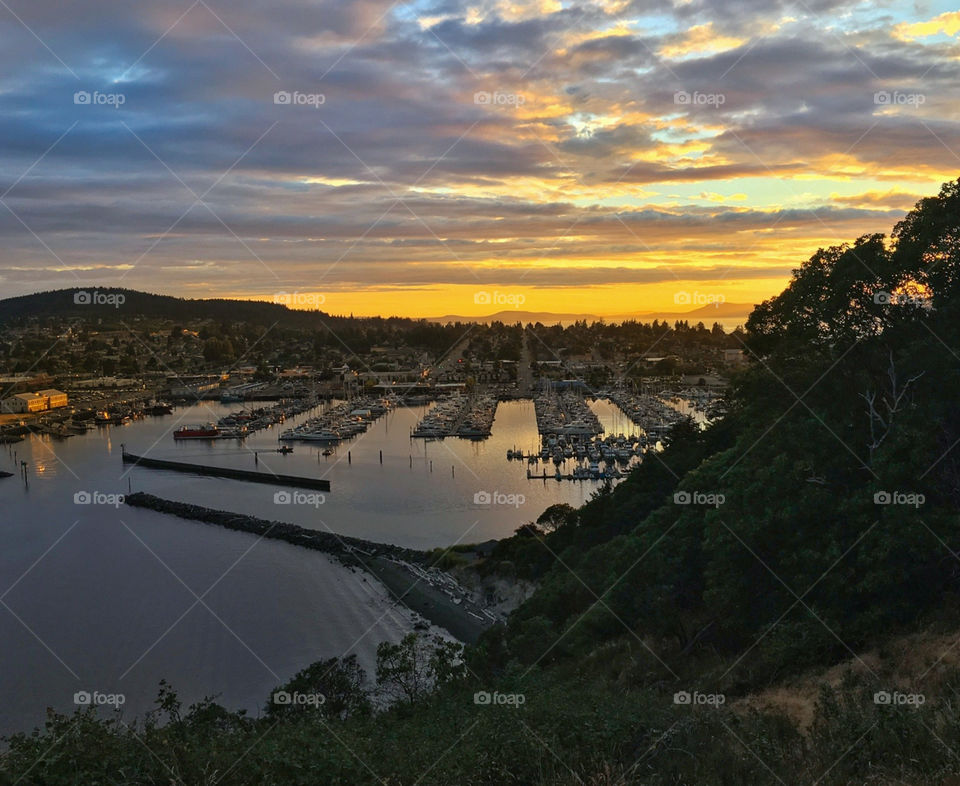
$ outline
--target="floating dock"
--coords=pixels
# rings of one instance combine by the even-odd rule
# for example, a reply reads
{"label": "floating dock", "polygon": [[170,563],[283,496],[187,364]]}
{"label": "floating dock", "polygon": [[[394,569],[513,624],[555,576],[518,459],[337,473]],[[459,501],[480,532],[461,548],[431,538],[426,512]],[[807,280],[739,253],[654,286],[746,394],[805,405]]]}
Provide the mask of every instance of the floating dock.
{"label": "floating dock", "polygon": [[129,463],[148,468],[163,469],[206,476],[219,477],[273,485],[314,489],[330,491],[331,485],[329,480],[222,467],[211,466],[142,457],[129,453],[122,447],[122,459],[124,463]]}

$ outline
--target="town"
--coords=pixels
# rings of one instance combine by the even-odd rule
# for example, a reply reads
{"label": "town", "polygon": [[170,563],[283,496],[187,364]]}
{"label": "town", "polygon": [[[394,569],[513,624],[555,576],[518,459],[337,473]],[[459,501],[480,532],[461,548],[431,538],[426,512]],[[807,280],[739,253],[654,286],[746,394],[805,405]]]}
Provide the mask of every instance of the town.
{"label": "town", "polygon": [[585,399],[607,398],[627,413],[644,438],[660,439],[681,414],[699,415],[704,422],[721,415],[728,376],[746,363],[739,331],[728,333],[718,324],[675,322],[552,325],[433,323],[421,320],[315,316],[316,326],[294,323],[299,315],[279,306],[289,320],[281,328],[199,315],[192,319],[124,313],[17,314],[0,321],[0,441],[12,442],[32,431],[67,438],[97,424],[121,424],[135,417],[169,414],[175,406],[211,401],[244,403],[243,413],[187,437],[240,438],[328,400],[351,402],[282,435],[284,440],[338,441],[364,430],[364,423],[393,406],[434,404],[410,436],[428,439],[451,437],[482,439],[489,436],[498,401],[534,398],[548,459],[556,454],[556,435],[595,437],[603,430],[588,422]]}

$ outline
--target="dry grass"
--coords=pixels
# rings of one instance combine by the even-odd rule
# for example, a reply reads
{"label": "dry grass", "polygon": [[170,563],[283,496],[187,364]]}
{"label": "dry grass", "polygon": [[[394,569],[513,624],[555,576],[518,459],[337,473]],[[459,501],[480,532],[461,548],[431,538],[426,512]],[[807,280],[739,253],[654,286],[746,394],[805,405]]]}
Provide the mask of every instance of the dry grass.
{"label": "dry grass", "polygon": [[[922,632],[891,640],[880,648],[868,651],[823,671],[806,674],[760,692],[739,699],[731,704],[732,709],[771,711],[786,714],[801,730],[807,730],[812,722],[821,686],[839,687],[845,675],[850,673],[876,677],[878,690],[901,689],[935,695],[945,672],[960,668],[960,633],[940,634]],[[960,786],[960,777],[955,785]]]}

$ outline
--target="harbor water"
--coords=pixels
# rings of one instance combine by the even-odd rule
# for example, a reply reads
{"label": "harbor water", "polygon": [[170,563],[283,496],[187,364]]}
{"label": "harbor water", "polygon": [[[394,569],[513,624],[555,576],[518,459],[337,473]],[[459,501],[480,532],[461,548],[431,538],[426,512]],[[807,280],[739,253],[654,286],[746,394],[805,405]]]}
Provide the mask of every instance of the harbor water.
{"label": "harbor water", "polygon": [[[100,426],[65,440],[36,435],[0,449],[0,468],[15,474],[0,481],[0,633],[5,701],[0,706],[0,734],[40,725],[47,707],[72,713],[76,693],[123,694],[125,717],[140,716],[151,707],[161,678],[172,684],[186,704],[213,695],[227,707],[259,712],[273,687],[317,659],[356,653],[371,676],[379,641],[398,640],[415,625],[412,614],[389,601],[383,588],[362,572],[349,570],[316,552],[119,504],[117,496],[133,491],[404,546],[427,548],[505,537],[556,501],[580,505],[599,487],[595,482],[528,481],[525,462],[507,462],[506,449],[535,450],[539,444],[532,401],[501,402],[490,439],[411,440],[410,434],[426,407],[394,408],[366,431],[323,456],[325,445],[295,442],[293,454],[277,454],[279,432],[318,413],[312,411],[240,440],[174,441],[172,432],[180,426],[214,421],[243,405],[203,404],[121,425]],[[329,479],[330,493],[277,496],[284,488],[123,465],[120,445],[136,455]]]}

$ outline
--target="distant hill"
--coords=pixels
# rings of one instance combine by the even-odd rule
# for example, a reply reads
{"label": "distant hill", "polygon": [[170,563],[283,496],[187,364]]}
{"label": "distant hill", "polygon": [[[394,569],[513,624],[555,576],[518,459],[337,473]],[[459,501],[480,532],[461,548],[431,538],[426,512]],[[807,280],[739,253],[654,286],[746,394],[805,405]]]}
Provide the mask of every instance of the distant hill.
{"label": "distant hill", "polygon": [[705,305],[689,310],[681,310],[669,312],[637,312],[615,315],[606,318],[610,321],[622,321],[627,320],[650,321],[654,318],[671,321],[678,319],[687,320],[693,323],[702,321],[709,326],[714,320],[725,324],[733,320],[737,323],[743,323],[756,306],[751,303],[726,302],[714,305]]}
{"label": "distant hill", "polygon": [[471,323],[488,324],[499,321],[508,324],[538,322],[546,324],[568,324],[578,321],[598,321],[604,317],[595,314],[573,313],[536,312],[511,309],[496,312],[492,314],[479,316],[447,315],[436,317],[427,317],[428,321],[446,324],[459,322],[464,323]]}
{"label": "distant hill", "polygon": [[[323,323],[351,318],[331,315],[324,312],[290,308],[282,304],[263,301],[213,298],[209,299],[189,299],[119,288],[78,287],[37,293],[0,300],[0,321],[25,317],[84,317],[92,314],[113,318],[126,314],[182,321],[205,319],[220,321],[238,321],[267,326],[277,323],[283,327],[305,329],[319,329]],[[602,319],[611,323],[633,320],[645,322],[687,320],[694,324],[702,320],[707,326],[719,321],[727,330],[744,323],[754,306],[748,303],[723,303],[716,306],[708,305],[684,311],[642,311],[610,315],[502,310],[492,314],[480,316],[449,315],[425,318],[424,321],[446,324],[459,322],[489,324],[498,320],[510,325],[517,322],[568,325],[576,321],[596,322]],[[395,317],[386,318],[407,323],[418,321]],[[357,319],[376,319],[380,317],[368,316]]]}
{"label": "distant hill", "polygon": [[642,311],[608,315],[600,315],[588,313],[571,313],[537,312],[518,310],[502,310],[492,314],[479,316],[447,315],[439,317],[429,317],[429,321],[445,324],[459,322],[471,322],[487,324],[497,321],[512,324],[518,322],[527,323],[560,324],[567,325],[577,321],[595,322],[602,319],[608,322],[620,322],[632,320],[650,322],[655,319],[663,321],[687,320],[694,324],[701,321],[709,327],[714,322],[719,322],[728,328],[744,323],[755,305],[748,303],[724,303],[716,305],[707,305],[684,311]]}
{"label": "distant hill", "polygon": [[[332,316],[322,311],[290,308],[283,304],[266,301],[216,298],[206,299],[194,299],[155,294],[120,288],[79,287],[30,294],[0,300],[0,322],[26,317],[89,317],[93,315],[111,319],[122,319],[127,315],[186,322],[192,320],[209,320],[228,322],[241,321],[252,325],[271,326],[275,323],[284,328],[317,330],[339,321],[350,321],[352,317]],[[356,320],[374,320],[379,319],[409,326],[418,321],[399,317],[361,317]]]}
{"label": "distant hill", "polygon": [[263,302],[220,299],[188,299],[118,288],[78,287],[74,289],[54,290],[0,300],[0,321],[22,317],[69,316],[84,317],[95,315],[122,319],[124,314],[178,320],[208,319],[233,321],[237,320],[269,325],[279,321],[289,324],[296,323],[306,324],[317,319],[317,312],[294,311],[281,304]]}

